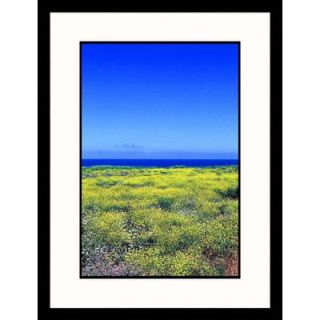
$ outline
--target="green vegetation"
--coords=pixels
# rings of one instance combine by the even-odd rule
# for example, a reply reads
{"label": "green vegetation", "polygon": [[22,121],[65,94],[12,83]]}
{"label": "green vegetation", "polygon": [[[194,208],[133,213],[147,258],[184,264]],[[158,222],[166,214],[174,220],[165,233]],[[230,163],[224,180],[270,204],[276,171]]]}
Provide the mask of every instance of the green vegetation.
{"label": "green vegetation", "polygon": [[238,276],[238,199],[239,195],[238,182],[238,170],[237,166],[197,168],[174,167],[168,168],[151,168],[107,167],[82,168],[82,276]]}

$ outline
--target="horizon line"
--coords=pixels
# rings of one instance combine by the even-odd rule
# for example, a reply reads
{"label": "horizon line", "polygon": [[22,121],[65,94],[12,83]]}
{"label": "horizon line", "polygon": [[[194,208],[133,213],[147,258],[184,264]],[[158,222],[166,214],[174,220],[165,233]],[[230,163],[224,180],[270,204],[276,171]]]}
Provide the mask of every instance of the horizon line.
{"label": "horizon line", "polygon": [[81,160],[239,160],[239,158],[81,158]]}

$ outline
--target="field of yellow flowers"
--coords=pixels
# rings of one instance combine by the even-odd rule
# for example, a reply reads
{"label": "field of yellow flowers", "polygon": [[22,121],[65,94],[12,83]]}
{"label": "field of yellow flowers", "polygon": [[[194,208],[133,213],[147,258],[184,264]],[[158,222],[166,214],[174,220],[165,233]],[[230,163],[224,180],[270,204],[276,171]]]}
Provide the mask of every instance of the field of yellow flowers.
{"label": "field of yellow flowers", "polygon": [[139,276],[173,277],[232,276],[239,276],[238,260],[239,234],[239,201],[238,166],[195,168],[181,167],[157,168],[120,167],[82,167],[81,247],[81,277],[94,276],[100,277]]}

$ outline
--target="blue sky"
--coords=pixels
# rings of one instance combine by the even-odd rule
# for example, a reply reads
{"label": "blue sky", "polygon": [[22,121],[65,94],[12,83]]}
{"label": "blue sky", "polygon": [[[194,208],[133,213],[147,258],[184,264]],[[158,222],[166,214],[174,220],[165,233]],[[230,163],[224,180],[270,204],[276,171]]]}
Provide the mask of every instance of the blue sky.
{"label": "blue sky", "polygon": [[82,44],[82,158],[145,159],[180,159],[234,159],[238,157],[238,44]]}

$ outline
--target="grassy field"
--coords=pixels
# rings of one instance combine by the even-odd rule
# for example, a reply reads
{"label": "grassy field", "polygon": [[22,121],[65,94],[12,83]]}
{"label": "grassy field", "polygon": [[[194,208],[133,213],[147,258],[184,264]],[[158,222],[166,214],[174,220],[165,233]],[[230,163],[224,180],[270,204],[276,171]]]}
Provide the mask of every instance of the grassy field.
{"label": "grassy field", "polygon": [[238,276],[238,227],[238,210],[239,204],[238,169],[235,165],[226,167],[190,168],[183,167],[161,168],[99,167],[82,168],[82,237],[81,242],[82,246],[81,263],[82,276],[205,276]]}

